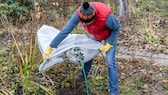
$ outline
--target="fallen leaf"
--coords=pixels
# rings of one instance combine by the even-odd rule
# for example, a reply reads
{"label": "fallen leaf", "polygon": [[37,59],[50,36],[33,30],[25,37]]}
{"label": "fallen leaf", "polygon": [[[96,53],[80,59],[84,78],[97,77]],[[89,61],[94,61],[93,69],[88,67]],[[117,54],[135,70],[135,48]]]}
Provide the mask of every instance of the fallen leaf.
{"label": "fallen leaf", "polygon": [[168,83],[168,80],[162,80],[162,82],[167,83]]}

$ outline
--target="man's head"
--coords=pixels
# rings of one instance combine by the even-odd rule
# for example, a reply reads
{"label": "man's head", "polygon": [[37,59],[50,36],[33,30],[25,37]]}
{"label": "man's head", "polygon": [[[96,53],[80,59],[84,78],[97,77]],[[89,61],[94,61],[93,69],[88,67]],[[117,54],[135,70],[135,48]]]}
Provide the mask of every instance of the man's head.
{"label": "man's head", "polygon": [[86,2],[82,3],[82,4],[80,8],[80,10],[78,14],[81,21],[87,24],[88,23],[89,23],[93,22],[94,18],[95,18],[96,14],[95,10],[93,6],[87,2]]}

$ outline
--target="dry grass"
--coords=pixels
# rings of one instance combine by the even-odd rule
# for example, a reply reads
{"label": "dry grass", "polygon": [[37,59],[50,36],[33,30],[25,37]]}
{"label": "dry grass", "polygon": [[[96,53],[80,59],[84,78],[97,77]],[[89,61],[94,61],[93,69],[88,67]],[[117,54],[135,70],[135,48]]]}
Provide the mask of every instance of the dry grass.
{"label": "dry grass", "polygon": [[[37,81],[38,67],[40,63],[42,58],[40,53],[37,48],[34,63],[32,60],[34,45],[36,38],[36,34],[38,29],[44,24],[53,26],[58,29],[61,29],[67,22],[69,18],[65,17],[59,15],[56,10],[52,10],[52,12],[48,14],[46,10],[41,10],[42,14],[40,18],[36,18],[36,12],[30,12],[31,17],[28,21],[24,21],[24,17],[20,17],[17,25],[12,25],[5,16],[1,16],[1,20],[3,24],[3,29],[2,27],[0,37],[1,42],[0,43],[3,48],[3,56],[0,56],[0,60],[2,69],[0,71],[0,80],[2,84],[0,84],[0,94],[4,94],[7,93],[12,95],[13,92],[20,94],[28,94],[33,93],[37,94]],[[162,18],[150,12],[147,12],[144,10],[133,8],[135,6],[129,6],[134,10],[130,10],[130,17],[126,19],[119,19],[122,25],[119,37],[119,45],[124,45],[133,50],[144,49],[152,51],[158,51],[162,48],[168,49],[167,44],[168,46],[167,23],[167,18]],[[162,82],[163,79],[167,80],[167,68],[164,69],[161,67],[156,66],[141,59],[129,59],[117,59],[118,66],[120,73],[119,79],[120,83],[120,91],[121,95],[125,95],[129,92],[129,95],[134,95],[138,93],[142,95],[150,95],[156,91],[161,93],[168,93],[166,90],[168,86]],[[73,84],[73,78],[80,70],[78,66],[63,64],[56,67],[45,72],[41,78],[42,82],[41,84],[44,91],[50,91],[56,93],[54,91],[62,87],[66,88],[68,86],[75,88]],[[89,77],[89,83],[91,87],[91,91],[98,93],[108,93],[108,80],[104,80],[104,74],[108,75],[107,74],[107,67],[105,67],[103,58],[96,57]],[[32,84],[28,85],[33,88],[34,87],[35,91],[28,91],[23,89],[25,84],[21,83],[21,79],[25,72],[22,72],[23,66],[26,58],[28,66],[32,66],[34,67],[27,70],[30,76],[26,79]],[[79,27],[75,29],[73,33],[84,33],[84,29],[79,26]],[[82,89],[85,89],[82,83]],[[104,88],[103,92],[100,90]],[[166,51],[162,52],[166,54]],[[141,11],[143,14],[142,16]]]}

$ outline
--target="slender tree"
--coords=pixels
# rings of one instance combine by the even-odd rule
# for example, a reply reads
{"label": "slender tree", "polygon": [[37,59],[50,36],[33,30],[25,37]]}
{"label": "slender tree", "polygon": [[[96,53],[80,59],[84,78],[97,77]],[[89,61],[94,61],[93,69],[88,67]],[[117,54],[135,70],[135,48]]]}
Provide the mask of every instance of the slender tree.
{"label": "slender tree", "polygon": [[135,0],[136,6],[137,8],[139,4],[139,2],[138,4],[139,0]]}
{"label": "slender tree", "polygon": [[128,0],[119,0],[120,4],[120,9],[119,16],[122,17],[126,18],[128,15]]}

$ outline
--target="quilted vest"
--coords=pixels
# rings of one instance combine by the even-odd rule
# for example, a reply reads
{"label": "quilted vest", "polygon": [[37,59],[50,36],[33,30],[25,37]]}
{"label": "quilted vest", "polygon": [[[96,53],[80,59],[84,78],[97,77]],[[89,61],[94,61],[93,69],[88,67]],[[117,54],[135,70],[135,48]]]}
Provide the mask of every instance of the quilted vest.
{"label": "quilted vest", "polygon": [[[96,12],[96,16],[94,20],[94,22],[91,22],[93,23],[86,25],[88,24],[86,24],[81,21],[80,21],[82,25],[86,30],[88,33],[92,34],[95,38],[96,39],[101,41],[102,40],[106,39],[110,34],[110,29],[106,27],[106,20],[108,16],[112,13],[110,9],[103,3],[97,2],[90,2],[89,4],[93,5]],[[79,15],[80,10],[80,6],[77,10],[77,11]],[[79,16],[78,17],[79,19]]]}

